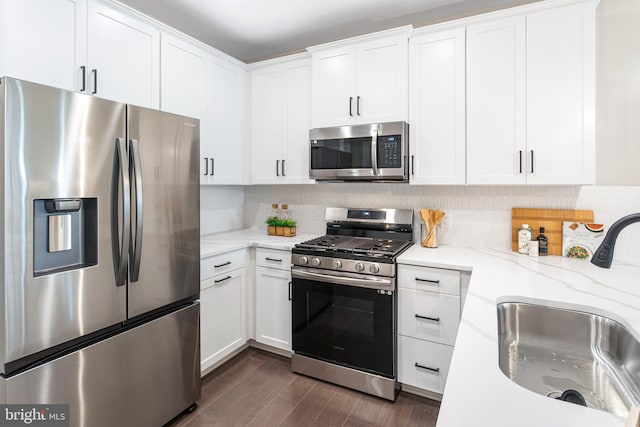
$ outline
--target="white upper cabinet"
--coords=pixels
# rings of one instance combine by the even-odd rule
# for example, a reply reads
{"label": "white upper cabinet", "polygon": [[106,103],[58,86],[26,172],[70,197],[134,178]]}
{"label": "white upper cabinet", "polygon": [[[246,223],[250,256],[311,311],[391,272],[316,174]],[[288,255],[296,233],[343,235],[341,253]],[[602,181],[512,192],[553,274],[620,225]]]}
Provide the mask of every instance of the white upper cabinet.
{"label": "white upper cabinet", "polygon": [[456,29],[415,36],[410,40],[410,124],[410,183],[415,184],[465,184],[465,28]]}
{"label": "white upper cabinet", "polygon": [[81,67],[86,65],[87,43],[86,35],[87,13],[87,0],[0,0],[0,75],[22,79],[69,90],[80,91],[83,87],[83,76]]}
{"label": "white upper cabinet", "polygon": [[595,179],[595,144],[594,140],[595,102],[595,3],[588,1],[574,5],[545,9],[514,17],[468,26],[467,34],[467,182],[472,184],[593,184]]}
{"label": "white upper cabinet", "polygon": [[471,184],[525,184],[525,37],[525,16],[516,16],[495,21],[473,25],[467,27],[467,182]]}
{"label": "white upper cabinet", "polygon": [[595,27],[595,8],[589,4],[578,4],[534,13],[527,15],[527,82],[526,86],[527,106],[527,147],[529,160],[527,182],[538,184],[595,184]]}
{"label": "white upper cabinet", "polygon": [[96,1],[89,3],[88,28],[89,32],[87,78],[87,86],[89,93],[108,99],[150,108],[159,108],[160,51],[160,30],[142,21]]}
{"label": "white upper cabinet", "polygon": [[309,59],[298,59],[256,68],[251,71],[251,138],[252,184],[305,183],[313,182],[309,179],[309,139],[308,134],[310,126],[310,93],[311,65]]}
{"label": "white upper cabinet", "polygon": [[201,175],[201,184],[213,184],[232,185],[243,184],[243,162],[245,133],[244,129],[245,119],[245,84],[246,72],[244,67],[212,54],[209,66],[207,78],[208,82],[208,92],[207,96],[208,108],[208,125],[211,131],[208,139],[201,144],[201,155],[209,158],[211,169],[208,176]]}
{"label": "white upper cabinet", "polygon": [[409,30],[405,28],[400,30],[392,30],[386,33],[403,34],[384,37],[368,36],[365,40],[360,38],[309,48],[312,53],[313,74],[312,85],[312,127],[322,127],[361,123],[385,122],[407,120],[408,114],[408,40]]}
{"label": "white upper cabinet", "polygon": [[53,0],[49,1],[27,0],[16,1],[0,0],[0,74],[70,90],[86,93],[121,102],[157,108],[159,104],[159,74],[160,32],[141,18],[116,4],[94,0]]}

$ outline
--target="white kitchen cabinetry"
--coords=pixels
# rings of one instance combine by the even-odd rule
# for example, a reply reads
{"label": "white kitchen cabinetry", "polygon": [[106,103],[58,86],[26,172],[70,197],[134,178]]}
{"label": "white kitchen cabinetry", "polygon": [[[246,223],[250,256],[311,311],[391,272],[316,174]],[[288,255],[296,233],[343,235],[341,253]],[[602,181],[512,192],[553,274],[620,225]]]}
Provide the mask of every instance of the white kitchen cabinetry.
{"label": "white kitchen cabinetry", "polygon": [[209,147],[209,128],[207,118],[207,102],[208,88],[207,72],[209,64],[209,53],[187,40],[162,32],[161,41],[161,97],[160,108],[164,111],[200,119],[200,182],[207,183],[212,168],[211,153],[207,150]]}
{"label": "white kitchen cabinetry", "polygon": [[527,62],[526,66],[527,126],[528,173],[527,182],[533,184],[595,184],[595,9],[594,4],[586,3],[527,14]]}
{"label": "white kitchen cabinetry", "polygon": [[313,72],[312,91],[312,124],[314,128],[349,124],[397,121],[406,121],[408,116],[408,38],[410,29],[406,27],[398,29],[320,46],[309,48],[312,53]]}
{"label": "white kitchen cabinetry", "polygon": [[467,182],[471,184],[522,184],[526,183],[525,108],[525,16],[518,16],[467,26]]}
{"label": "white kitchen cabinetry", "polygon": [[458,328],[461,310],[460,294],[461,286],[461,275],[460,271],[409,265],[398,265],[398,379],[403,384],[432,393],[443,393]]}
{"label": "white kitchen cabinetry", "polygon": [[551,9],[469,26],[467,32],[467,183],[474,184],[592,184],[595,177],[594,113],[595,99],[595,8],[591,1],[580,4]]}
{"label": "white kitchen cabinetry", "polygon": [[201,259],[201,291],[200,295],[201,307],[201,371],[204,375],[219,362],[243,346],[247,342],[246,323],[246,293],[245,260],[246,251],[243,249]]}
{"label": "white kitchen cabinetry", "polygon": [[459,28],[450,30],[413,36],[410,41],[410,76],[409,80],[410,92],[410,151],[411,155],[410,168],[410,183],[415,184],[465,184],[465,178],[465,28]]}
{"label": "white kitchen cabinetry", "polygon": [[151,108],[159,108],[160,50],[160,33],[159,29],[127,14],[115,9],[113,5],[106,5],[98,1],[93,1],[89,3],[88,26],[88,58],[86,87],[88,92],[97,96],[120,102]]}
{"label": "white kitchen cabinetry", "polygon": [[256,248],[256,255],[256,341],[286,351],[291,351],[292,328],[291,323],[291,274],[290,270],[291,260],[290,251]]}
{"label": "white kitchen cabinetry", "polygon": [[125,103],[158,108],[159,80],[159,30],[114,4],[105,4],[96,0],[58,0],[44,1],[30,0],[18,1],[0,0],[0,74],[70,90],[82,92]]}
{"label": "white kitchen cabinetry", "polygon": [[87,44],[87,0],[19,0],[0,0],[0,75],[23,79],[64,89],[77,91],[81,90],[83,83],[81,66],[86,66]]}
{"label": "white kitchen cabinetry", "polygon": [[311,72],[311,64],[309,59],[300,59],[264,66],[259,66],[251,71],[251,132],[252,184],[305,183],[314,182],[309,179],[309,147]]}
{"label": "white kitchen cabinetry", "polygon": [[[208,83],[207,106],[208,127],[211,131],[208,138],[201,141],[201,157],[207,157],[208,166],[201,175],[201,184],[210,184],[233,185],[243,184],[244,141],[245,137],[244,125],[245,121],[245,82],[246,74],[245,67],[212,54],[208,67],[207,79]],[[202,159],[204,167],[205,159]],[[208,175],[203,174],[208,171]]]}

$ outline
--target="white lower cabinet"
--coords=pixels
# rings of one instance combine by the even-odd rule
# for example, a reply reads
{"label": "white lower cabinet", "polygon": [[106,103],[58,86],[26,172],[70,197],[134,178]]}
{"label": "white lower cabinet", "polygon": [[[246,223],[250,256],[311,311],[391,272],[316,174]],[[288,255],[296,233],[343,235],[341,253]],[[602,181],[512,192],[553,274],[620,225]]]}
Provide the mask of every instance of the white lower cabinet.
{"label": "white lower cabinet", "polygon": [[256,278],[255,282],[256,308],[256,341],[260,343],[286,351],[291,351],[292,328],[291,323],[291,274],[290,270],[291,256],[289,251],[257,248],[256,253]]}
{"label": "white lower cabinet", "polygon": [[398,379],[401,383],[432,393],[443,394],[460,318],[461,309],[460,290],[460,271],[409,265],[398,265]]}
{"label": "white lower cabinet", "polygon": [[[201,268],[202,274],[200,299],[201,305],[201,372],[206,373],[208,369],[212,367],[245,344],[247,340],[246,327],[246,282],[244,257],[245,249],[201,259]],[[217,274],[207,278],[206,274]],[[213,268],[202,268],[209,265]]]}

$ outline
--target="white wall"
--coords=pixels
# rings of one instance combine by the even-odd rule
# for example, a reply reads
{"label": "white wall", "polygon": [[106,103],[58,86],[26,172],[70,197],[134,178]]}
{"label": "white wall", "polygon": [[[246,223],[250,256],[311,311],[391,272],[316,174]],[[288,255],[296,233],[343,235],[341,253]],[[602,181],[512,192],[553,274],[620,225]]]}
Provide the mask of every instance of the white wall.
{"label": "white wall", "polygon": [[[325,232],[323,219],[325,206],[405,208],[413,209],[415,217],[414,226],[417,231],[420,225],[418,210],[422,208],[445,210],[446,216],[438,233],[438,239],[441,244],[460,246],[488,247],[506,250],[511,249],[511,207],[533,207],[563,209],[593,209],[596,222],[610,224],[616,219],[629,213],[640,212],[640,187],[513,186],[413,186],[402,184],[333,183],[329,184],[273,186],[245,186],[245,227],[262,229],[272,203],[288,203],[291,217],[298,220],[298,231],[321,235]],[[620,235],[616,248],[615,260],[626,260],[640,265],[640,223],[631,226]],[[416,241],[420,237],[416,232]]]}
{"label": "white wall", "polygon": [[244,188],[241,186],[201,186],[200,196],[201,214],[200,222],[201,224],[201,235],[235,230],[244,228]]}

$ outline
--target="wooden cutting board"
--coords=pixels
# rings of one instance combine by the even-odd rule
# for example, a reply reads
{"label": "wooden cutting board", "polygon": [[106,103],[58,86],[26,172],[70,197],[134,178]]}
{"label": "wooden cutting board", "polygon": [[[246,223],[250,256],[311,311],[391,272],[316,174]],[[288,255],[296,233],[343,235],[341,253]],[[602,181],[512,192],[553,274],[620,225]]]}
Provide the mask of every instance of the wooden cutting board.
{"label": "wooden cutting board", "polygon": [[517,252],[518,244],[518,229],[524,224],[528,224],[532,229],[532,239],[536,239],[539,234],[539,227],[545,227],[545,235],[548,239],[548,255],[562,255],[562,221],[570,221],[590,223],[594,223],[594,215],[592,210],[572,210],[550,209],[528,208],[512,208],[512,250]]}

